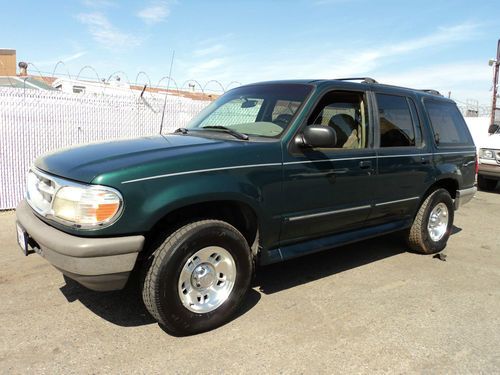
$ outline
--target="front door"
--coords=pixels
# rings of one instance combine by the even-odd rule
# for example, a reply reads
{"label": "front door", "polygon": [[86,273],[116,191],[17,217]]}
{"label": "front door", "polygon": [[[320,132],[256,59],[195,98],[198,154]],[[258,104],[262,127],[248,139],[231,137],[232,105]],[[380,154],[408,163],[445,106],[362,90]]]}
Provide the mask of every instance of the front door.
{"label": "front door", "polygon": [[377,163],[375,151],[372,146],[372,124],[366,93],[353,91],[330,91],[324,95],[310,115],[305,126],[314,124],[333,127],[338,138],[335,147],[329,148],[313,149],[296,146],[294,141],[284,153],[284,203],[285,211],[280,242],[282,246],[308,239],[325,236],[362,227],[370,212],[374,197],[374,181]]}

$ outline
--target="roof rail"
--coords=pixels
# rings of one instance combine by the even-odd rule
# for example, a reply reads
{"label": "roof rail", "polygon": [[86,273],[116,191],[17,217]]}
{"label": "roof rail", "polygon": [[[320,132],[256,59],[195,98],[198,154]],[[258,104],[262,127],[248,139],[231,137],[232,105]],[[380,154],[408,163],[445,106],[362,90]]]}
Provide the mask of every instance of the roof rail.
{"label": "roof rail", "polygon": [[421,91],[431,94],[440,96],[444,96],[438,91],[433,89],[422,89],[419,91]]}
{"label": "roof rail", "polygon": [[337,78],[334,80],[347,81],[352,81],[359,80],[363,82],[361,83],[378,83],[375,79],[368,77],[357,77],[355,78]]}

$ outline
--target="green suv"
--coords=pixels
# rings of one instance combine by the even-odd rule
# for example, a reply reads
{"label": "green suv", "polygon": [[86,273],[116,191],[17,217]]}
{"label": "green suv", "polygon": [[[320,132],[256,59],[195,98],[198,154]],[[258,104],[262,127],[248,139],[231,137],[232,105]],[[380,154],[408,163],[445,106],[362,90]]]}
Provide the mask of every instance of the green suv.
{"label": "green suv", "polygon": [[64,274],[91,289],[101,291],[123,289],[133,269],[141,274],[143,300],[150,313],[167,331],[177,335],[198,333],[224,324],[235,314],[249,288],[255,265],[270,264],[392,232],[404,231],[410,250],[426,254],[443,251],[452,230],[454,211],[473,197],[477,164],[475,146],[464,121],[454,102],[431,90],[416,90],[379,84],[371,78],[357,79],[279,81],[253,84],[235,88],[214,101],[186,127],[169,134],[80,146],[46,155],[36,160],[27,177],[27,195],[17,208],[18,241],[25,253],[37,252]]}

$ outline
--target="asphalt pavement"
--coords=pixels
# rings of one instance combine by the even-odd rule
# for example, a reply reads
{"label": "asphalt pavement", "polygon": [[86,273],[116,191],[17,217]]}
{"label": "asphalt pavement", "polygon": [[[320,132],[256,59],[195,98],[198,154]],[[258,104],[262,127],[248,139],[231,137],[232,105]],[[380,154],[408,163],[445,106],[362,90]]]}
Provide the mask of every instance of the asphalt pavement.
{"label": "asphalt pavement", "polygon": [[132,283],[123,291],[102,293],[90,291],[64,277],[37,254],[24,257],[17,246],[13,212],[0,212],[0,373],[70,374],[75,373],[329,373],[500,373],[500,189],[490,193],[479,192],[471,202],[456,212],[454,232],[447,246],[445,261],[434,257],[409,253],[398,236],[385,236],[260,269],[240,315],[220,329],[190,337],[171,337],[153,321],[142,305],[138,288]]}

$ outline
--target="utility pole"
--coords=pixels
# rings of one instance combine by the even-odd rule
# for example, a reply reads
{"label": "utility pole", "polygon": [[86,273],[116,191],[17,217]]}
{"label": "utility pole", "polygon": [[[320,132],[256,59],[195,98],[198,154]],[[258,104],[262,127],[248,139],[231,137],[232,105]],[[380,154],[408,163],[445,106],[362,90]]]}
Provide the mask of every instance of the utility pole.
{"label": "utility pole", "polygon": [[493,126],[495,122],[495,118],[496,110],[500,108],[497,108],[496,103],[497,103],[498,83],[499,74],[500,58],[500,39],[498,40],[497,51],[497,55],[496,60],[490,60],[492,66],[493,64],[494,66],[493,89],[492,108],[490,125],[491,127]]}

